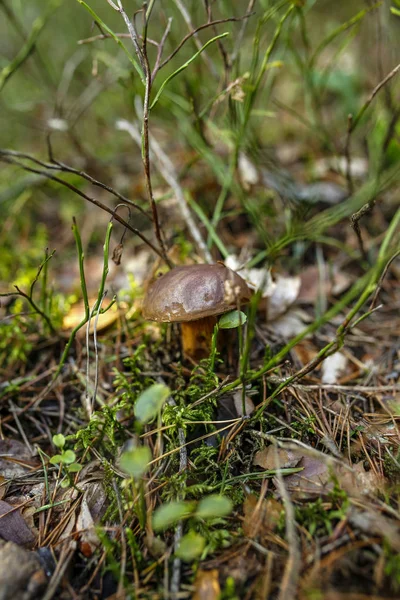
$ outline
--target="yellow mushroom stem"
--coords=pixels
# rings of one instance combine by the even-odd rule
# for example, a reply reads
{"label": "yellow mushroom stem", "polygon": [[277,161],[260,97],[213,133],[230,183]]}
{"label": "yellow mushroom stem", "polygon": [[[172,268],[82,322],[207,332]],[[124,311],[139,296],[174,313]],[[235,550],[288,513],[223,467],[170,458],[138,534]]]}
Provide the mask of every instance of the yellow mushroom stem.
{"label": "yellow mushroom stem", "polygon": [[200,360],[209,356],[211,348],[212,335],[217,321],[216,316],[209,316],[197,320],[184,322],[181,323],[182,339],[182,347],[184,354],[196,360]]}

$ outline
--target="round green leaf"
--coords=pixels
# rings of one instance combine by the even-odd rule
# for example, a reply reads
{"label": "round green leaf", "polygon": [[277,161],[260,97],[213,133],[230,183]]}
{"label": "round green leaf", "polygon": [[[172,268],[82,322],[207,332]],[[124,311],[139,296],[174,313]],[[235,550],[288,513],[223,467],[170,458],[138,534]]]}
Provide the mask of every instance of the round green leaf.
{"label": "round green leaf", "polygon": [[184,518],[186,518],[191,515],[195,507],[194,503],[186,502],[172,502],[168,504],[164,504],[157,508],[153,515],[152,522],[154,530],[158,531],[166,529]]}
{"label": "round green leaf", "polygon": [[61,462],[65,464],[70,464],[75,462],[76,458],[76,453],[71,450],[67,450],[63,452],[61,456]]}
{"label": "round green leaf", "polygon": [[63,434],[57,434],[53,436],[53,442],[56,447],[61,449],[64,447],[65,443],[65,438]]}
{"label": "round green leaf", "polygon": [[58,454],[52,457],[49,462],[54,465],[59,464],[63,462],[63,458],[62,455]]}
{"label": "round green leaf", "polygon": [[163,384],[153,384],[139,396],[136,402],[135,409],[135,416],[141,423],[145,424],[152,420],[161,410],[164,403],[170,394],[169,388]]}
{"label": "round green leaf", "polygon": [[143,476],[147,469],[152,457],[151,452],[148,446],[140,446],[122,453],[120,460],[120,466],[122,470],[135,479],[138,479]]}
{"label": "round green leaf", "polygon": [[245,324],[247,320],[247,316],[241,311],[236,310],[223,314],[219,321],[218,325],[220,329],[228,329],[237,328],[241,325]]}
{"label": "round green leaf", "polygon": [[82,468],[82,466],[78,463],[73,463],[68,466],[68,472],[70,473],[74,473],[79,472]]}
{"label": "round green leaf", "polygon": [[214,494],[206,497],[200,501],[197,507],[195,514],[196,517],[204,519],[209,519],[227,516],[232,510],[233,506],[231,500],[225,496]]}
{"label": "round green leaf", "polygon": [[191,531],[184,536],[183,536],[178,547],[176,552],[176,556],[187,562],[192,561],[200,557],[204,549],[206,541],[204,537],[197,533]]}

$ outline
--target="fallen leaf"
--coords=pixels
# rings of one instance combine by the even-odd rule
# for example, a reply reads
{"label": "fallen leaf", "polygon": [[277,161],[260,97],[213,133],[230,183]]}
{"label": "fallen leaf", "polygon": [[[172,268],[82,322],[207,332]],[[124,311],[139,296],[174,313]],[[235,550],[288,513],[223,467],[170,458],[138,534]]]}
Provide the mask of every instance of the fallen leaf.
{"label": "fallen leaf", "polygon": [[366,495],[376,495],[378,491],[382,491],[385,481],[383,477],[379,475],[372,469],[366,471],[363,463],[362,461],[352,466],[352,470],[340,468],[340,466],[336,467],[335,471],[341,486],[349,495],[353,497],[357,495],[365,496]]}
{"label": "fallen leaf", "polygon": [[[89,331],[92,334],[96,325],[97,333],[105,329],[114,323],[120,315],[121,305],[114,304],[107,312],[98,315],[98,319],[96,311],[92,316]],[[85,306],[83,301],[81,301],[72,306],[67,315],[64,316],[62,327],[64,331],[70,331],[82,322],[85,316]],[[86,335],[86,324],[79,330],[78,334],[82,336]],[[97,300],[97,298],[93,298],[89,300],[89,307],[92,308]],[[102,304],[103,309],[107,307],[112,301],[105,299]]]}
{"label": "fallen leaf", "polygon": [[329,171],[336,171],[342,174],[346,173],[348,166],[350,166],[350,172],[353,179],[363,179],[368,173],[369,161],[362,157],[352,156],[351,161],[349,165],[346,156],[333,156],[335,157],[317,159],[312,166],[314,177],[325,177]]}
{"label": "fallen leaf", "polygon": [[296,467],[302,458],[302,457],[292,451],[281,448],[275,449],[274,445],[270,445],[257,452],[254,457],[253,462],[254,466],[259,466],[265,470],[274,470],[278,468],[289,468]]}
{"label": "fallen leaf", "polygon": [[233,394],[234,404],[236,411],[237,415],[240,416],[249,415],[253,412],[255,407],[253,401],[247,396],[245,396],[245,414],[243,411],[243,405],[242,392],[238,391]]}
{"label": "fallen leaf", "polygon": [[338,271],[334,266],[331,272],[326,271],[321,280],[321,273],[317,266],[310,266],[302,271],[300,275],[301,283],[298,298],[299,301],[310,303],[315,303],[320,295],[327,296],[340,294],[348,288],[351,283],[351,277],[345,273]]}
{"label": "fallen leaf", "polygon": [[307,325],[303,322],[302,313],[293,309],[288,312],[282,316],[272,322],[268,322],[268,328],[276,334],[283,338],[288,339],[294,337],[300,333],[303,332]]}
{"label": "fallen leaf", "polygon": [[217,569],[207,570],[198,569],[194,583],[195,591],[193,596],[193,600],[219,600],[221,591],[219,583],[219,574]]}
{"label": "fallen leaf", "polygon": [[286,312],[289,307],[294,303],[298,296],[300,289],[301,282],[300,277],[296,276],[293,277],[278,275],[275,282],[276,285],[271,295],[268,299],[267,310],[267,318],[269,321],[274,320]]}
{"label": "fallen leaf", "polygon": [[[240,276],[244,278],[250,287],[257,292],[260,288],[262,291],[262,297],[265,298],[271,296],[276,288],[276,284],[272,279],[271,273],[269,268],[255,268],[247,269],[243,267],[243,262],[238,259],[235,255],[229,255],[225,261],[225,265],[232,270],[239,272]],[[243,261],[247,263],[247,260]]]}
{"label": "fallen leaf", "polygon": [[345,373],[348,362],[348,360],[346,356],[340,352],[336,352],[325,359],[322,364],[321,373],[321,380],[323,384],[336,384],[339,380],[341,376]]}
{"label": "fallen leaf", "polygon": [[7,541],[10,541],[22,546],[28,546],[33,544],[35,540],[35,537],[27,525],[19,510],[4,501],[0,501],[0,537]]}
{"label": "fallen leaf", "polygon": [[4,497],[6,492],[6,487],[5,482],[6,480],[4,476],[0,475],[0,499],[1,501]]}
{"label": "fallen leaf", "polygon": [[329,456],[326,461],[322,458],[314,457],[306,455],[302,456],[299,451],[300,460],[297,464],[297,467],[303,467],[303,471],[285,477],[284,482],[286,487],[296,499],[307,499],[311,497],[326,495],[333,487],[333,483],[331,475],[332,471],[329,464]]}
{"label": "fallen leaf", "polygon": [[85,494],[82,499],[79,512],[76,523],[76,530],[80,540],[80,548],[86,557],[92,556],[97,546],[99,545],[100,541],[95,530],[95,524],[88,505],[87,499]]}

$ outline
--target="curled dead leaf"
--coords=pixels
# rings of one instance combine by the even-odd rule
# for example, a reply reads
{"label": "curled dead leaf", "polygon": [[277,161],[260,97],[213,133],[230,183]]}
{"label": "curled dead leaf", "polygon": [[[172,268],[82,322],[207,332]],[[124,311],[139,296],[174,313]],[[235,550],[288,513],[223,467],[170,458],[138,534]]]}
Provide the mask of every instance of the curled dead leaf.
{"label": "curled dead leaf", "polygon": [[219,583],[219,575],[217,569],[207,570],[198,569],[194,583],[195,591],[193,596],[193,600],[219,600],[221,591]]}
{"label": "curled dead leaf", "polygon": [[[110,309],[103,313],[99,314],[97,319],[97,315],[98,314],[94,313],[91,319],[89,332],[92,334],[97,320],[97,324],[96,328],[97,332],[103,331],[115,323],[121,314],[121,311],[127,310],[127,306],[124,304],[120,305],[113,304]],[[65,332],[69,332],[82,322],[85,316],[85,307],[83,301],[80,301],[72,306],[67,315],[64,316],[62,327]],[[110,305],[111,300],[104,299],[102,306],[103,309]],[[78,335],[84,336],[86,332],[86,325],[79,330]],[[91,298],[89,301],[89,307],[94,307],[97,298]]]}

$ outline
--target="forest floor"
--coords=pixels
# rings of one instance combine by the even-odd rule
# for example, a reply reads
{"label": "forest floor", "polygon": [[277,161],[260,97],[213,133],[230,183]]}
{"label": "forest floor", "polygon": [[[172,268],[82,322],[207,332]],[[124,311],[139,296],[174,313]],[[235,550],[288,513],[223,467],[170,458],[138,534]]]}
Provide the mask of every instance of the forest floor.
{"label": "forest floor", "polygon": [[[31,4],[40,25],[20,42],[29,23],[16,4],[0,2],[15,33],[8,39],[11,70],[0,70],[2,121],[0,199],[0,599],[173,599],[386,600],[400,598],[400,135],[396,62],[375,22],[384,29],[389,7],[353,2],[334,15],[328,6],[319,13],[312,2],[238,3],[233,21],[226,2],[208,14],[200,39],[192,32],[205,20],[194,6],[190,19],[181,2],[171,3],[172,25],[161,10],[148,47],[155,81],[164,55],[178,45],[181,19],[191,32],[179,61],[171,54],[173,76],[151,90],[150,139],[141,120],[143,85],[132,75],[133,49],[129,59],[111,37],[125,26],[120,14],[99,1],[79,2],[69,12],[60,0],[43,16],[39,1]],[[238,272],[254,291],[251,300],[221,318],[203,359],[192,358],[183,352],[180,324],[147,321],[142,314],[143,299],[153,280],[177,266],[219,262]],[[357,72],[370,35],[377,71]],[[51,41],[64,19],[67,34],[51,58]],[[324,32],[314,26],[326,19]]]}

